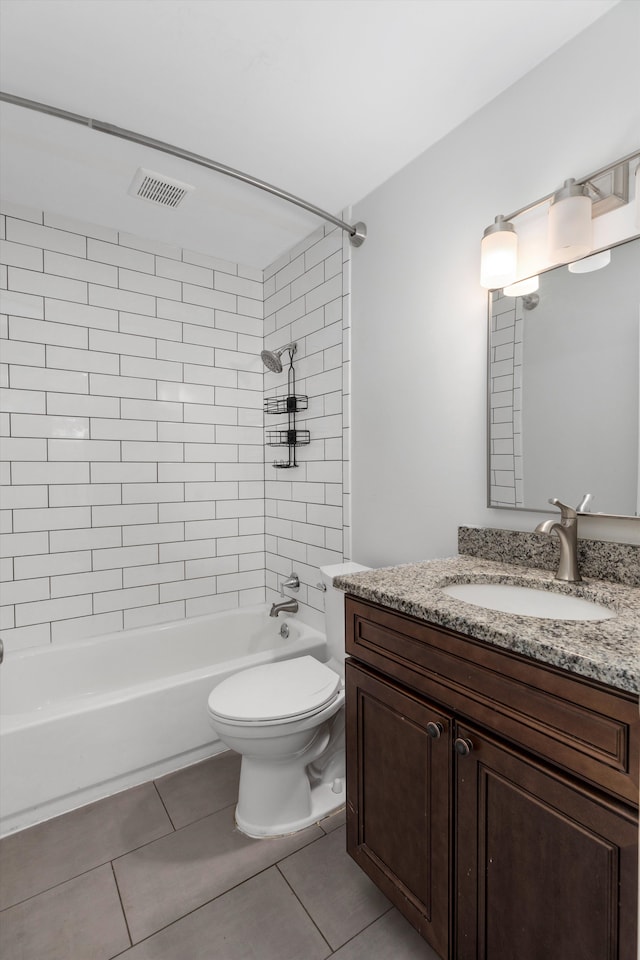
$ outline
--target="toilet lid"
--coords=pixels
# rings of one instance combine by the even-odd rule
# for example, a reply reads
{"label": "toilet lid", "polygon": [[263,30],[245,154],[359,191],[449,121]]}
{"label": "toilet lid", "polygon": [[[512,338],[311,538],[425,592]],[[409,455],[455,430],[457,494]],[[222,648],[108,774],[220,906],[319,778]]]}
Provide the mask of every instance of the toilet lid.
{"label": "toilet lid", "polygon": [[334,698],[341,686],[340,676],[311,656],[304,656],[299,658],[260,665],[240,672],[226,679],[214,688],[208,700],[209,710],[217,716],[231,720],[258,721],[285,719],[317,711]]}

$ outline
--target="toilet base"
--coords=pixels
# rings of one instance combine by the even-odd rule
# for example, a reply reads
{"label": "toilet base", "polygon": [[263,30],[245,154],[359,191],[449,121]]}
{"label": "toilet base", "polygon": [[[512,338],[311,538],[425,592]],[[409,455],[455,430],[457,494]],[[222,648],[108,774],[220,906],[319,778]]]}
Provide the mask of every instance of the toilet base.
{"label": "toilet base", "polygon": [[310,812],[302,818],[288,823],[279,822],[274,826],[266,826],[262,824],[253,824],[243,819],[236,807],[235,821],[238,828],[243,834],[256,839],[287,836],[295,833],[318,822],[343,807],[346,802],[346,784],[343,778],[338,778],[332,783],[318,783],[310,787]]}

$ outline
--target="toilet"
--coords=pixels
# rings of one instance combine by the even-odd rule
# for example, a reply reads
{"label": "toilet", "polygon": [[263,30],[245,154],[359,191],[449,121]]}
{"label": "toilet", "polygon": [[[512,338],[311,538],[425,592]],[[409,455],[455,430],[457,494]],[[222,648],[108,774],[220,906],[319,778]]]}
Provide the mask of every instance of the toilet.
{"label": "toilet", "polygon": [[308,656],[261,665],[237,673],[215,686],[208,699],[208,712],[211,724],[223,743],[242,756],[236,823],[240,831],[251,837],[272,837],[294,833],[321,819],[345,804],[344,689],[344,593],[333,588],[333,577],[369,569],[354,563],[345,563],[320,568],[325,594],[326,636],[330,659],[326,664]]}

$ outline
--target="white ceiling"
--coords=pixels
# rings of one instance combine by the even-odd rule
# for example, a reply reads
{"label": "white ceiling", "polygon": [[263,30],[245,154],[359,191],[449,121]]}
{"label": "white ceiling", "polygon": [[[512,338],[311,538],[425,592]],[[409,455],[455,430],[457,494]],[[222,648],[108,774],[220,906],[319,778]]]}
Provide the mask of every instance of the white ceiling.
{"label": "white ceiling", "polygon": [[[359,200],[612,7],[619,0],[0,0],[0,89],[136,131],[240,169],[334,213]],[[1,189],[9,199],[262,268],[318,226],[317,217],[220,174],[65,121],[2,103]],[[197,188],[181,208],[168,210],[126,195],[138,165],[186,181]]]}

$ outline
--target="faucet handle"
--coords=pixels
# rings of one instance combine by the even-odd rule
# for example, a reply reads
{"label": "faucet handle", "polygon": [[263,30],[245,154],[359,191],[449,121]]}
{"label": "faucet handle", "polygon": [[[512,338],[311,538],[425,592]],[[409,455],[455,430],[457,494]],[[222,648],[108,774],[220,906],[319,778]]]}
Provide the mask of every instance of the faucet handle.
{"label": "faucet handle", "polygon": [[556,506],[560,509],[562,521],[577,520],[577,513],[575,508],[563,503],[556,498],[551,498],[547,501],[551,504]]}
{"label": "faucet handle", "polygon": [[590,493],[586,493],[576,508],[577,512],[581,512],[583,513],[587,512],[591,513],[591,503],[593,499],[593,495]]}
{"label": "faucet handle", "polygon": [[292,572],[289,577],[281,583],[280,588],[280,595],[285,599],[284,589],[286,588],[297,592],[300,587],[300,583],[299,578],[296,574]]}

